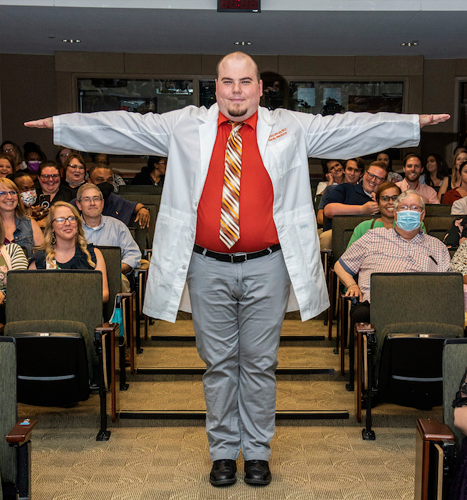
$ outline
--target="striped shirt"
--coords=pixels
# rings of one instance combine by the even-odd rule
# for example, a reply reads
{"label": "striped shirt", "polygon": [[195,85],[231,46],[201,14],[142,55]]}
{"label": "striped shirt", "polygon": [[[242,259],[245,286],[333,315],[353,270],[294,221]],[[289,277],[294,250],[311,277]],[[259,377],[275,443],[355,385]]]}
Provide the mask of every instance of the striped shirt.
{"label": "striped shirt", "polygon": [[384,228],[376,228],[368,232],[349,247],[339,260],[344,270],[353,276],[359,273],[358,284],[363,296],[363,301],[370,300],[370,280],[372,272],[447,272],[450,267],[450,258],[448,249],[442,242],[435,238],[420,232],[411,240],[404,240],[394,229],[388,230]]}

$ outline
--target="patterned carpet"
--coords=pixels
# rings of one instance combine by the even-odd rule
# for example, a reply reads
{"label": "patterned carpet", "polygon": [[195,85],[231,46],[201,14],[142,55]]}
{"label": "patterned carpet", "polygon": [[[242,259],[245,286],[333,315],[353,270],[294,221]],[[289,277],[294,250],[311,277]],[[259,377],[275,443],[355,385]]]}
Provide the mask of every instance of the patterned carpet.
{"label": "patterned carpet", "polygon": [[[306,366],[335,368],[335,374],[315,375],[278,375],[278,409],[349,409],[350,420],[278,420],[272,446],[271,468],[274,481],[266,488],[254,488],[243,483],[243,459],[238,460],[237,484],[225,489],[213,488],[208,481],[210,462],[203,420],[121,420],[111,427],[112,435],[108,442],[95,442],[98,425],[98,397],[93,395],[88,401],[70,409],[44,408],[20,405],[19,413],[40,419],[33,438],[33,500],[111,499],[116,500],[184,500],[201,499],[257,500],[264,499],[383,500],[414,499],[415,419],[422,416],[440,417],[441,408],[426,412],[390,405],[382,405],[375,408],[374,428],[378,437],[375,442],[361,440],[362,425],[356,422],[354,412],[354,394],[345,391],[345,380],[338,372],[339,357],[332,353],[332,346],[327,340],[318,342],[300,341],[282,341],[279,351],[280,367]],[[204,409],[201,375],[148,375],[131,377],[129,391],[120,393],[122,409],[130,410],[187,409]],[[138,356],[138,367],[169,366],[202,366],[192,342],[164,342],[147,340],[143,355]],[[321,321],[300,322],[291,318],[284,323],[283,335],[325,335],[326,329]],[[192,335],[191,321],[184,320],[173,325],[158,321],[150,328],[150,335]]]}

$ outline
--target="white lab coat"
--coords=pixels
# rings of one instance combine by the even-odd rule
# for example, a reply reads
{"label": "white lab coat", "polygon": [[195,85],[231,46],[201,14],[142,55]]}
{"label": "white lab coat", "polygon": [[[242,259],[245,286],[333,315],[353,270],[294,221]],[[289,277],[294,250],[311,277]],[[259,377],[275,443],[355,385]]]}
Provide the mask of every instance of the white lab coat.
{"label": "white lab coat", "polygon": [[[174,322],[178,309],[188,310],[187,293],[183,293],[195,239],[198,203],[203,189],[217,132],[218,108],[216,103],[209,110],[192,106],[160,115],[131,113],[120,111],[54,116],[54,143],[79,150],[119,154],[160,155],[169,156],[161,204],[156,225],[144,312],[152,317]],[[288,310],[300,310],[302,321],[312,318],[327,308],[329,304],[321,261],[315,216],[312,203],[307,158],[350,158],[394,147],[408,147],[418,145],[420,134],[418,115],[350,113],[325,117],[279,109],[272,111],[259,107],[257,129],[258,146],[265,167],[271,179],[274,192],[273,215],[292,287]]]}

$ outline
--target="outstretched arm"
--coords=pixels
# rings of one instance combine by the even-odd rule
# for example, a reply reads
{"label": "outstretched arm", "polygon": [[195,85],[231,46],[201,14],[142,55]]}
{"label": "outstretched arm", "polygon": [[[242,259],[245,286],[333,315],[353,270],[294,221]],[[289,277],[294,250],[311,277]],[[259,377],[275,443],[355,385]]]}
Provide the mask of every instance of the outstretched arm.
{"label": "outstretched arm", "polygon": [[450,115],[448,114],[432,114],[428,115],[419,115],[420,128],[423,128],[424,126],[431,125],[436,125],[440,123],[442,123],[450,119]]}

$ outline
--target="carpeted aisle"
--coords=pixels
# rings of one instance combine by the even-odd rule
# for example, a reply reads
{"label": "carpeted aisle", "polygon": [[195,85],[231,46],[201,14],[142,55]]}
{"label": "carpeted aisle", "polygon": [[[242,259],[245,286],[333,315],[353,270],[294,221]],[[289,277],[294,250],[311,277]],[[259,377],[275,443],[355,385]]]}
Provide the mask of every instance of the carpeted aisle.
{"label": "carpeted aisle", "polygon": [[[33,500],[195,500],[262,500],[344,500],[412,500],[414,495],[415,421],[416,417],[440,417],[441,409],[425,412],[384,404],[374,410],[374,428],[378,437],[373,443],[361,439],[362,424],[356,422],[354,412],[354,394],[345,391],[345,379],[338,374],[339,357],[332,353],[332,345],[328,341],[284,340],[279,351],[280,367],[302,367],[306,366],[334,368],[335,372],[317,375],[302,374],[278,375],[278,410],[317,409],[349,410],[350,420],[279,420],[272,444],[271,468],[273,475],[273,482],[266,488],[254,488],[243,483],[243,460],[238,460],[238,481],[234,486],[223,489],[215,488],[209,484],[208,475],[211,466],[203,420],[122,420],[111,426],[112,434],[108,442],[95,442],[98,425],[98,398],[94,395],[86,402],[70,409],[42,408],[20,405],[19,414],[40,419],[33,437],[32,473]],[[167,375],[147,374],[130,377],[130,389],[121,395],[121,410],[204,409],[201,375]],[[144,353],[138,357],[138,366],[202,366],[192,342],[145,341]],[[325,335],[326,329],[321,321],[300,322],[296,320],[286,320],[283,335]],[[150,335],[192,335],[191,321],[179,321],[175,325],[159,322],[150,327]]]}

